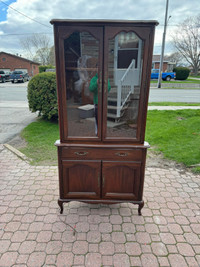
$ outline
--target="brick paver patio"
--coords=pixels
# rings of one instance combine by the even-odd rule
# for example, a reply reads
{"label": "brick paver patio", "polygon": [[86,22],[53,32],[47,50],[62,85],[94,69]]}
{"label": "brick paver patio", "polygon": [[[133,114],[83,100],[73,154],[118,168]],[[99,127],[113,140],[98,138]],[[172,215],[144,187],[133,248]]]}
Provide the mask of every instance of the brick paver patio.
{"label": "brick paver patio", "polygon": [[[137,216],[137,206],[130,204],[100,205],[94,205],[76,202],[64,205],[64,213],[60,215],[57,203],[58,193],[58,180],[57,167],[41,166],[31,166],[8,150],[0,145],[0,228],[0,266],[31,266],[35,267],[50,266],[64,267],[69,266],[123,266],[142,266],[149,267],[164,266],[181,267],[188,266],[195,267],[200,266],[200,176],[174,169],[150,168],[146,170],[144,195],[145,205],[142,211],[143,216]],[[74,236],[72,228],[76,231]]]}

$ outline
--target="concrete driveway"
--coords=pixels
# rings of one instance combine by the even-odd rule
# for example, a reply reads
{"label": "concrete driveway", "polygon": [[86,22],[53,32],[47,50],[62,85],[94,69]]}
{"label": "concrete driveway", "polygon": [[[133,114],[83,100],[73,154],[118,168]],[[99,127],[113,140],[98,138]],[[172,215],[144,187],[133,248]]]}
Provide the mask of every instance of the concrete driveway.
{"label": "concrete driveway", "polygon": [[0,145],[11,141],[14,137],[18,136],[22,129],[37,118],[37,114],[29,111],[27,97],[27,86],[28,82],[24,83],[13,84],[9,82],[8,83],[0,84]]}

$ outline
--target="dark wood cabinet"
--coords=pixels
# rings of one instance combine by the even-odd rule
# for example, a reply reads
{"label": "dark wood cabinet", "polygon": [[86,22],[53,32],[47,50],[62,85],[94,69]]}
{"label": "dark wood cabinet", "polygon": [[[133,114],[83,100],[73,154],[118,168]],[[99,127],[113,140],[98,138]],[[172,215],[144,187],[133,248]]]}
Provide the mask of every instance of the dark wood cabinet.
{"label": "dark wood cabinet", "polygon": [[63,213],[63,203],[75,200],[93,203],[106,203],[129,202],[139,205],[138,211],[140,215],[143,204],[143,192],[146,152],[149,145],[144,141],[151,69],[154,32],[157,21],[134,21],[74,20],[51,20],[54,28],[56,59],[57,87],[59,111],[60,140],[56,142],[58,150],[60,198],[57,200]]}

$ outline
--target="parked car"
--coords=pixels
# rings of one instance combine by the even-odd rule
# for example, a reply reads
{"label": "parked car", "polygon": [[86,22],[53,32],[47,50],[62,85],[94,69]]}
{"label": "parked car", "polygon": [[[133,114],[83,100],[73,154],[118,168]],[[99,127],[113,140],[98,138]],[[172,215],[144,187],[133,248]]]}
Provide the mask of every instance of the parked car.
{"label": "parked car", "polygon": [[9,81],[10,77],[10,74],[8,73],[3,72],[5,71],[0,71],[0,80],[2,83],[6,83],[4,82]]}
{"label": "parked car", "polygon": [[13,72],[10,76],[10,80],[12,83],[17,82],[22,82],[24,83],[25,81],[29,81],[29,77],[28,73],[26,73],[22,71],[13,71]]}
{"label": "parked car", "polygon": [[[172,79],[175,79],[176,77],[176,73],[174,72],[163,72],[162,75],[162,80],[169,81]],[[158,79],[159,71],[159,69],[152,69],[151,75],[151,79]]]}

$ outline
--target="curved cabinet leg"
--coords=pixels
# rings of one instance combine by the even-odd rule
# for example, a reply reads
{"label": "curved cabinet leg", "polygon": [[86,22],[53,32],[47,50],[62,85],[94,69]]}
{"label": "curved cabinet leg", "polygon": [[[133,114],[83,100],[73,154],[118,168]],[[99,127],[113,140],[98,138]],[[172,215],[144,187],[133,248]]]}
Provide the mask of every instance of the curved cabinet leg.
{"label": "curved cabinet leg", "polygon": [[138,211],[138,215],[141,216],[142,215],[141,211],[144,206],[144,201],[143,201],[139,204]]}
{"label": "curved cabinet leg", "polygon": [[60,214],[64,213],[63,212],[63,201],[59,200],[58,199],[58,204],[60,208]]}

